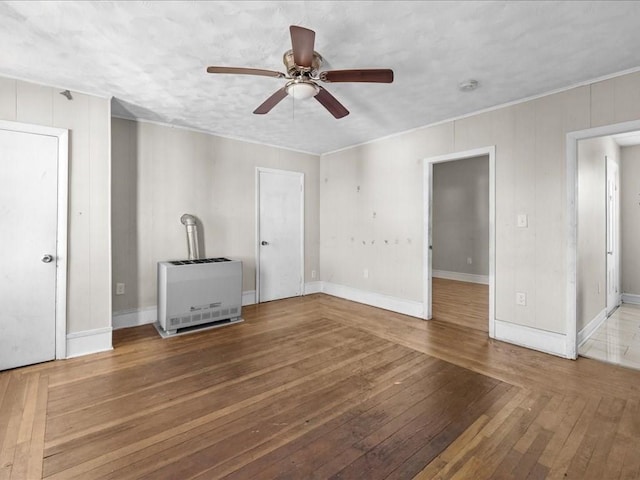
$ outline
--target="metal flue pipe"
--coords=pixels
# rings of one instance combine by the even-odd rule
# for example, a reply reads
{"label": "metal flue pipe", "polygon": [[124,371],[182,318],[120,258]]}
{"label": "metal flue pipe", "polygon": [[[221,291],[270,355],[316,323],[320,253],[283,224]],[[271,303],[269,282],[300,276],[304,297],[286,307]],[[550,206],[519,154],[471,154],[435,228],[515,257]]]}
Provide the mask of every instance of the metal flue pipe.
{"label": "metal flue pipe", "polygon": [[197,228],[196,219],[193,215],[189,214],[183,214],[181,218],[181,223],[186,226],[187,239],[188,251],[188,260],[196,260],[200,258],[199,250],[198,237],[198,233]]}

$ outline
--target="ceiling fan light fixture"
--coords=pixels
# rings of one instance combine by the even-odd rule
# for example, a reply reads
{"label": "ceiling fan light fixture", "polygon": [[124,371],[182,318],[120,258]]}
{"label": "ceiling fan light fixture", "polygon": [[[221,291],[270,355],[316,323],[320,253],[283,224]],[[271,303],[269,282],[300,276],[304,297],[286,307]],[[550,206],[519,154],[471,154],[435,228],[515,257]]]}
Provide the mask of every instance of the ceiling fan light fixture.
{"label": "ceiling fan light fixture", "polygon": [[285,90],[287,94],[298,100],[303,99],[311,98],[318,94],[319,88],[315,83],[307,80],[293,80],[286,85]]}

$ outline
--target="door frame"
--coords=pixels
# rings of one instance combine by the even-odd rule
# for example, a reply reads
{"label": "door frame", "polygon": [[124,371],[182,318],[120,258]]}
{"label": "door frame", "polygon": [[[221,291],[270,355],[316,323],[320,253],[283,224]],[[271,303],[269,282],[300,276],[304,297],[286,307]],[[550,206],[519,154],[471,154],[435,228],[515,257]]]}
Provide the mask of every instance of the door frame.
{"label": "door frame", "polygon": [[305,196],[304,173],[300,172],[285,170],[262,167],[256,167],[255,174],[255,229],[256,233],[255,240],[255,257],[256,261],[255,276],[256,291],[255,292],[255,303],[260,303],[260,205],[260,173],[267,173],[293,176],[300,179],[300,198],[301,202],[300,221],[300,284],[300,295],[304,295],[304,276],[305,266],[304,262],[305,256],[304,242],[305,226],[305,220],[304,216],[305,206]]}
{"label": "door frame", "polygon": [[58,142],[57,185],[57,198],[56,267],[55,318],[55,359],[66,359],[67,296],[68,240],[68,145],[69,137],[67,129],[56,128],[10,121],[0,120],[0,129],[23,133],[49,136],[57,138]]}
{"label": "door frame", "polygon": [[[609,157],[605,154],[605,185],[606,205],[605,209],[606,241],[605,269],[606,273],[605,288],[606,286],[606,296],[605,309],[607,318],[620,306],[622,293],[621,290],[621,218],[620,195],[620,165],[617,166],[614,184],[615,189],[611,192],[613,197],[613,212],[610,211],[609,187],[610,163]],[[611,264],[613,264],[616,291],[615,298],[615,304],[612,308],[610,304],[611,296],[609,293],[611,286],[609,271]],[[611,230],[612,238],[608,238]],[[612,250],[608,249],[612,246]],[[609,251],[612,252],[610,256]]]}
{"label": "door frame", "polygon": [[577,322],[577,254],[578,184],[578,141],[585,139],[612,135],[640,130],[640,120],[634,120],[576,131],[568,132],[566,136],[566,233],[567,242],[566,279],[565,285],[566,289],[566,358],[576,359],[578,355]]}
{"label": "door frame", "polygon": [[432,317],[432,239],[433,227],[432,223],[433,211],[433,164],[484,156],[489,156],[489,326],[489,338],[495,338],[495,183],[495,155],[496,147],[494,145],[427,158],[423,159],[423,202],[424,206],[423,225],[423,304],[424,318],[429,321]]}

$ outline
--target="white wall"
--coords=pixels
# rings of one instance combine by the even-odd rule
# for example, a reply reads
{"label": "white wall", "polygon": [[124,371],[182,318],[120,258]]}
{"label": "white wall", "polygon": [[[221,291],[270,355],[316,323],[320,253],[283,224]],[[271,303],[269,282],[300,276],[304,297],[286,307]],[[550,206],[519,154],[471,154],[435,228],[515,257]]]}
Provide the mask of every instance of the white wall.
{"label": "white wall", "polygon": [[606,307],[607,296],[606,269],[606,169],[605,155],[619,165],[620,148],[611,137],[600,137],[578,141],[578,233],[577,256],[577,330],[579,331],[601,314]]}
{"label": "white wall", "polygon": [[59,93],[61,89],[0,77],[0,119],[32,124],[69,129],[69,189],[67,334],[111,327],[110,260],[110,100],[73,92],[73,100],[69,101]]}
{"label": "white wall", "polygon": [[[433,236],[432,269],[440,271],[489,276],[489,157],[485,156],[433,164]],[[472,263],[468,264],[468,257]]]}
{"label": "white wall", "polygon": [[[321,271],[323,280],[406,299],[422,301],[423,240],[421,229],[423,213],[422,159],[429,157],[493,145],[496,149],[496,319],[552,333],[564,334],[566,330],[567,246],[566,133],[640,118],[640,74],[634,73],[557,93],[529,101],[406,133],[337,152],[321,156]],[[516,217],[518,213],[528,214],[528,228],[516,228]],[[527,307],[515,306],[515,292],[526,292]],[[363,279],[362,268],[369,268],[369,279]]]}
{"label": "white wall", "polygon": [[178,128],[113,118],[113,283],[122,282],[127,286],[125,295],[113,295],[113,310],[118,312],[156,306],[156,267],[158,261],[187,258],[186,229],[180,222],[181,214],[188,213],[195,215],[202,223],[203,253],[210,257],[225,256],[243,260],[243,291],[255,290],[255,170],[257,166],[302,172],[305,174],[305,281],[311,281],[311,270],[319,271],[319,156],[223,138]]}
{"label": "white wall", "polygon": [[621,147],[621,229],[622,251],[622,278],[621,285],[623,293],[635,295],[640,295],[640,146]]}

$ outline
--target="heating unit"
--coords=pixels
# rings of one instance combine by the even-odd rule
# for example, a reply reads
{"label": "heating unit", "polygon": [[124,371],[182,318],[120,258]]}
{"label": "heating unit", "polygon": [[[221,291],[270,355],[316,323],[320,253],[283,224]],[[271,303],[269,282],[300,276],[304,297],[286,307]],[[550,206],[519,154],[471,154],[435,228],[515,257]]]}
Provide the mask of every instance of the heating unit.
{"label": "heating unit", "polygon": [[219,257],[202,259],[158,262],[158,324],[166,334],[171,335],[179,333],[185,329],[206,324],[217,326],[241,321],[242,289],[242,261]]}

